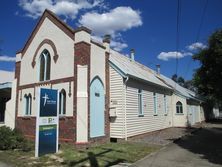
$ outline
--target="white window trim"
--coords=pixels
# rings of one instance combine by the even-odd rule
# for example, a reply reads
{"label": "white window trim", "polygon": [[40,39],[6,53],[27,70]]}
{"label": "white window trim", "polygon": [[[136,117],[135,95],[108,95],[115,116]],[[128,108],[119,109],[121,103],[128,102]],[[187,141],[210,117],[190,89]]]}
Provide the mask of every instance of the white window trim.
{"label": "white window trim", "polygon": [[144,116],[143,105],[143,100],[142,89],[138,89],[138,116]]}
{"label": "white window trim", "polygon": [[[42,82],[46,81],[47,81],[47,73],[48,65],[50,66],[51,66],[51,62],[49,65],[48,63],[49,59],[49,55],[50,57],[48,49],[46,54],[43,52],[46,50],[43,50],[40,56],[39,63],[39,67],[38,71],[39,75],[39,81],[41,82]],[[40,77],[41,74],[40,69],[41,71],[41,58],[44,58],[44,73],[43,80],[41,81],[41,77],[40,79],[41,76]],[[51,72],[52,71],[50,71],[49,76]],[[50,79],[50,76],[49,77]]]}
{"label": "white window trim", "polygon": [[158,108],[157,101],[157,95],[154,91],[153,95],[153,99],[154,109],[154,116],[157,116],[158,114],[158,110],[157,106]]}
{"label": "white window trim", "polygon": [[167,97],[168,96],[164,95],[164,114],[167,115],[168,113],[168,108]]}

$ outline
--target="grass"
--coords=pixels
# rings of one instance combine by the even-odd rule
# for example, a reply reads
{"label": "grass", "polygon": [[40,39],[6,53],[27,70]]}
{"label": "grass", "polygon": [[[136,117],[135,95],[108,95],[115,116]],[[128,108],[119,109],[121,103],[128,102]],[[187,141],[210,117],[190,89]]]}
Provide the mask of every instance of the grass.
{"label": "grass", "polygon": [[60,149],[59,153],[46,155],[39,158],[34,158],[34,150],[29,152],[25,152],[18,150],[0,151],[0,161],[9,164],[16,166],[45,166],[103,166],[109,166],[117,164],[123,162],[132,163],[142,158],[148,154],[159,149],[159,146],[150,146],[146,144],[139,143],[125,142],[119,143],[108,143],[91,147],[87,149],[83,149],[79,150],[75,149],[72,145],[66,144],[61,145],[61,149]]}

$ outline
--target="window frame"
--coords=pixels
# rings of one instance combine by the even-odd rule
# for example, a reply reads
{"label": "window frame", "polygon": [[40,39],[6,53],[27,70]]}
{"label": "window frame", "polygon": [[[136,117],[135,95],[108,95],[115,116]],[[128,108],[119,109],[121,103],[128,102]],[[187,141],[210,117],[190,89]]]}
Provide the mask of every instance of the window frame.
{"label": "window frame", "polygon": [[153,98],[154,112],[154,116],[157,116],[158,114],[157,100],[157,95],[154,91],[153,94]]}
{"label": "window frame", "polygon": [[59,93],[59,116],[65,116],[66,114],[66,92],[63,88]]}
{"label": "window frame", "polygon": [[32,112],[32,98],[31,94],[27,94],[29,95],[25,94],[24,97],[24,115],[27,116],[31,116]]}
{"label": "window frame", "polygon": [[40,56],[39,65],[39,81],[42,82],[49,80],[50,80],[51,68],[51,59],[49,51],[46,49],[45,49],[41,52]]}
{"label": "window frame", "polygon": [[137,93],[138,95],[138,116],[144,116],[143,105],[143,100],[142,89],[138,89]]}
{"label": "window frame", "polygon": [[183,114],[183,104],[179,101],[177,101],[176,106],[176,114]]}
{"label": "window frame", "polygon": [[167,115],[168,113],[168,108],[167,97],[168,96],[164,95],[164,114]]}

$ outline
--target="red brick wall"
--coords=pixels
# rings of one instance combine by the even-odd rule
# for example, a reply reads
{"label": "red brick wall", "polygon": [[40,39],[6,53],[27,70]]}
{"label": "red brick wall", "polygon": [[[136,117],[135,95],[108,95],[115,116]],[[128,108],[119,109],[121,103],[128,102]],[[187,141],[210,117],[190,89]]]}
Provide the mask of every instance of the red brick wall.
{"label": "red brick wall", "polygon": [[[76,128],[75,117],[63,117],[59,119],[59,141],[62,142],[74,142],[75,130]],[[16,128],[22,132],[25,136],[31,139],[33,139],[35,138],[36,122],[36,117],[17,117],[17,124]]]}

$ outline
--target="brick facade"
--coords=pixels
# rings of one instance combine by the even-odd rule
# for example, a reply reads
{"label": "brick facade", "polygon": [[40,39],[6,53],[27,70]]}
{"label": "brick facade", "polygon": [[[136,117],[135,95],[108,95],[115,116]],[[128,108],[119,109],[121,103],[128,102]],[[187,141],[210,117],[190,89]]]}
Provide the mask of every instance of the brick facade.
{"label": "brick facade", "polygon": [[[37,100],[35,97],[35,92],[37,87],[45,86],[50,85],[51,89],[54,84],[58,84],[66,82],[73,83],[73,88],[72,92],[69,92],[69,96],[73,96],[73,116],[65,116],[59,118],[59,138],[60,142],[67,142],[76,143],[76,124],[77,120],[76,116],[77,106],[77,77],[78,79],[77,66],[80,65],[87,65],[88,67],[87,75],[88,81],[87,79],[88,99],[88,139],[89,143],[98,142],[104,142],[109,140],[109,128],[110,130],[109,123],[109,69],[108,67],[109,53],[105,52],[105,79],[105,89],[106,87],[105,94],[105,136],[94,138],[90,138],[90,93],[90,80],[91,62],[90,58],[91,54],[91,43],[86,42],[82,41],[74,44],[74,64],[73,62],[74,70],[74,76],[41,82],[33,83],[25,85],[20,85],[20,76],[21,62],[16,62],[15,78],[17,79],[16,98],[16,119],[15,124],[16,128],[20,130],[23,134],[29,138],[33,139],[35,138],[36,120],[36,116],[27,116],[23,117],[18,115],[18,104],[22,103],[22,99],[18,99],[20,94],[22,98],[22,91],[29,88],[33,88],[34,90],[33,100]],[[55,16],[52,17],[50,12],[46,11],[37,26],[33,33],[21,52],[22,56],[27,49],[32,41],[33,38],[40,28],[44,17],[48,17],[54,23],[59,27],[63,29],[64,32],[73,38],[75,35],[74,31],[71,31],[61,23],[59,21]],[[58,57],[58,55],[56,50],[56,46],[52,42],[47,39],[42,42],[38,48],[45,43],[50,43],[53,47],[55,59],[53,59],[56,64]],[[34,55],[33,60],[30,64],[33,68],[36,64],[35,60],[37,51],[36,51]],[[97,44],[96,45],[105,50],[104,46]]]}

